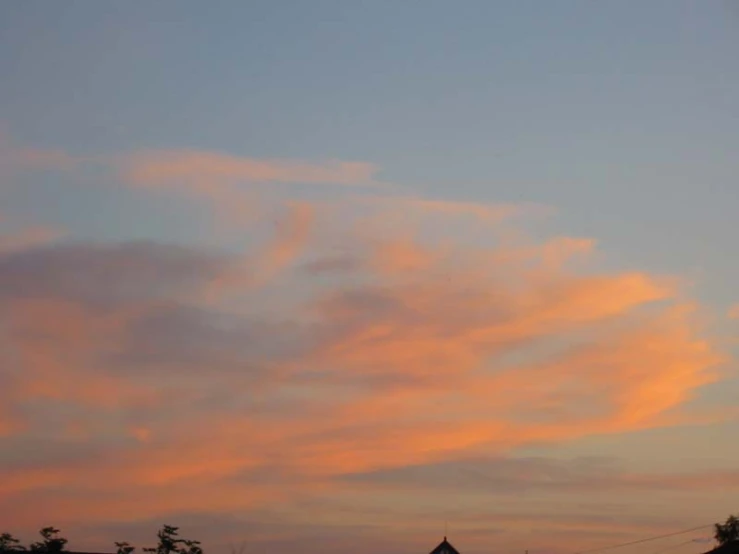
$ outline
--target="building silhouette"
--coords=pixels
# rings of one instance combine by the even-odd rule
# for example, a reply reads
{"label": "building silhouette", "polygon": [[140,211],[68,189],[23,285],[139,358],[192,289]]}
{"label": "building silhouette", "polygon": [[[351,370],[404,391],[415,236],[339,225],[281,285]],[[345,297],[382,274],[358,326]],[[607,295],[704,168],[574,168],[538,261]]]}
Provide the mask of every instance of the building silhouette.
{"label": "building silhouette", "polygon": [[447,541],[447,537],[445,536],[442,542],[436,547],[432,550],[430,554],[460,554],[458,550],[454,547]]}

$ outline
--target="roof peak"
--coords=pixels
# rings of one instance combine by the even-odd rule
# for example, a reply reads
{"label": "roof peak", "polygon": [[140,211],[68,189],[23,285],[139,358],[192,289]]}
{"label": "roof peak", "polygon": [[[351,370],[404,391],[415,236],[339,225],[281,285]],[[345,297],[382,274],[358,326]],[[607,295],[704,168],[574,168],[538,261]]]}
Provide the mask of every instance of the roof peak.
{"label": "roof peak", "polygon": [[449,543],[446,536],[444,536],[443,540],[437,547],[432,550],[430,554],[461,554],[456,549],[456,548]]}

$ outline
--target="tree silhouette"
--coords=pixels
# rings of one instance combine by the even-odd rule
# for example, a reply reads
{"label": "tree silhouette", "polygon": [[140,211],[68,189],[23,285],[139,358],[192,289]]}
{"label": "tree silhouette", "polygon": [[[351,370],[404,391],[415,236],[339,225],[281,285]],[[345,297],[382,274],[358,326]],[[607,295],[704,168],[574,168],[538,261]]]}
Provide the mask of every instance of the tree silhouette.
{"label": "tree silhouette", "polygon": [[[178,538],[180,528],[168,525],[164,525],[157,533],[158,543],[156,547],[143,548],[143,551],[149,554],[204,554],[199,541],[183,539]],[[115,543],[117,548],[117,554],[132,554],[135,549],[129,543]]]}
{"label": "tree silhouette", "polygon": [[725,523],[721,524],[715,524],[715,531],[714,536],[721,546],[733,542],[739,541],[739,518],[731,514],[727,519]]}
{"label": "tree silhouette", "polygon": [[58,537],[59,530],[52,527],[45,527],[39,532],[44,540],[31,544],[30,551],[35,554],[57,554],[63,552],[68,541],[64,538]]}
{"label": "tree silhouette", "polygon": [[116,550],[116,554],[131,554],[135,551],[135,547],[131,546],[128,542],[115,542]]}
{"label": "tree silhouette", "polygon": [[[64,554],[68,540],[59,536],[59,530],[53,527],[45,527],[39,531],[43,539],[32,544],[28,549],[21,545],[19,540],[9,533],[0,533],[0,554]],[[165,525],[157,532],[158,542],[157,547],[143,548],[143,552],[150,554],[204,554],[199,541],[178,538],[178,527]],[[115,542],[116,554],[134,554],[136,548],[127,542]]]}
{"label": "tree silhouette", "polygon": [[2,533],[0,536],[0,554],[22,552],[26,550],[14,536],[9,533]]}

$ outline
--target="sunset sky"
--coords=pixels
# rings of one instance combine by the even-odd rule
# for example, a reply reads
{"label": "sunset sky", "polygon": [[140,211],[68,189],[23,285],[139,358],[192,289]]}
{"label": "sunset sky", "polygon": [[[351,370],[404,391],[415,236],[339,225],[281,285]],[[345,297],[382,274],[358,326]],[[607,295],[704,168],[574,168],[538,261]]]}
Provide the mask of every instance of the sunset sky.
{"label": "sunset sky", "polygon": [[[59,526],[76,550],[112,551],[116,539],[149,547],[160,524],[172,524],[216,554],[244,544],[246,554],[427,553],[447,533],[462,554],[566,554],[710,524],[739,511],[739,374],[736,363],[739,332],[739,4],[730,0],[507,1],[363,0],[74,1],[6,0],[0,3],[0,528],[30,542],[43,525]],[[697,554],[710,548],[710,527],[612,552],[616,554]]]}

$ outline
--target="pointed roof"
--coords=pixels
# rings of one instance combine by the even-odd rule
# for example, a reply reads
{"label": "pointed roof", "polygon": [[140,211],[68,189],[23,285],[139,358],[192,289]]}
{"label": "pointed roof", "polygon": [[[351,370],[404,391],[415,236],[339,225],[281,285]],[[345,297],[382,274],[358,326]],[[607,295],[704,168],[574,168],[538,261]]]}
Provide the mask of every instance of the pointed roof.
{"label": "pointed roof", "polygon": [[448,542],[445,536],[443,540],[436,548],[434,548],[430,554],[461,554]]}

